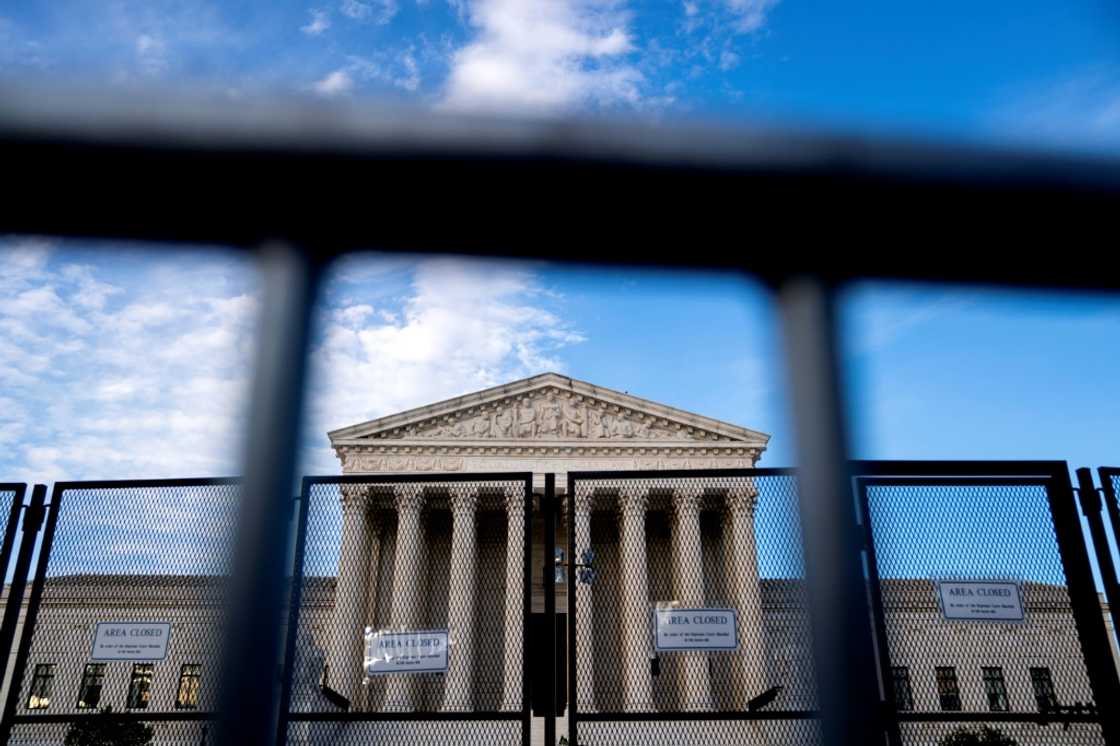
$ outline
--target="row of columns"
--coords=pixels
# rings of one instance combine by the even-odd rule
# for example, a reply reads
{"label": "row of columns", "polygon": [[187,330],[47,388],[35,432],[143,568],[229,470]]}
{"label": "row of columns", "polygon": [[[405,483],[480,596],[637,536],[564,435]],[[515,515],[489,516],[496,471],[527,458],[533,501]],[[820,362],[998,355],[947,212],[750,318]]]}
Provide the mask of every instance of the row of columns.
{"label": "row of columns", "polygon": [[[372,619],[380,551],[380,525],[367,507],[365,488],[345,486],[342,497],[342,548],[327,661],[329,686],[356,703],[361,693],[362,628]],[[646,556],[645,521],[649,489],[625,484],[617,490],[620,539],[623,705],[626,711],[654,711],[649,659],[652,651]],[[738,613],[739,650],[733,654],[735,708],[745,708],[747,699],[763,691],[762,618],[754,523],[757,490],[748,487],[735,489],[726,494],[725,559],[731,584],[731,600]],[[474,660],[474,609],[477,561],[475,522],[478,499],[477,486],[455,485],[448,488],[452,519],[448,622],[453,648],[449,653],[442,710],[463,711],[471,709],[471,678]],[[405,485],[393,488],[398,520],[390,627],[407,630],[422,622],[422,594],[415,581],[426,576],[422,516],[425,498],[422,486]],[[672,558],[675,593],[684,606],[704,606],[700,520],[704,494],[700,487],[673,491]],[[522,679],[524,553],[507,550],[502,710],[521,709]],[[592,585],[577,584],[576,620],[577,646],[577,701],[580,712],[595,712]],[[713,705],[707,655],[702,652],[680,652],[684,710],[709,711]],[[525,496],[520,488],[507,488],[504,493],[507,518],[507,548],[524,547]],[[414,676],[388,676],[384,710],[409,712],[415,704]],[[591,546],[590,521],[593,501],[591,494],[578,494],[573,498],[576,553]]]}
{"label": "row of columns", "polygon": [[[380,526],[369,509],[364,487],[344,486],[342,497],[342,550],[327,659],[328,685],[355,704],[361,696],[363,643],[361,632],[373,617],[380,550]],[[477,557],[476,516],[479,495],[477,485],[453,485],[448,488],[452,522],[448,616],[450,643],[442,711],[466,711],[472,709],[471,680],[473,670]],[[417,582],[426,576],[422,513],[426,500],[423,486],[404,485],[393,488],[397,522],[390,628],[411,629],[422,623],[424,594]],[[504,621],[504,680],[502,709],[520,710],[522,704],[522,680],[524,552],[507,551]],[[525,542],[525,495],[520,487],[504,488],[508,547],[523,547]],[[410,676],[387,676],[384,711],[410,711],[415,707],[415,678]]]}
{"label": "row of columns", "polygon": [[[649,493],[648,488],[625,484],[618,488],[618,511],[620,543],[623,709],[632,712],[654,711],[653,686],[649,662],[652,652],[646,554],[645,522]],[[745,710],[748,699],[761,693],[764,685],[761,599],[754,525],[757,491],[751,486],[732,489],[725,497],[725,560],[730,581],[731,601],[738,614],[739,650],[733,654],[735,707]],[[674,489],[671,540],[674,590],[678,600],[686,607],[702,607],[705,603],[700,522],[704,493],[701,487]],[[595,712],[592,604],[593,587],[579,583],[576,593],[577,657],[577,701],[580,712]],[[676,653],[681,662],[682,709],[693,711],[712,710],[713,704],[707,653],[701,652]],[[591,494],[578,494],[573,498],[576,553],[590,546]]]}

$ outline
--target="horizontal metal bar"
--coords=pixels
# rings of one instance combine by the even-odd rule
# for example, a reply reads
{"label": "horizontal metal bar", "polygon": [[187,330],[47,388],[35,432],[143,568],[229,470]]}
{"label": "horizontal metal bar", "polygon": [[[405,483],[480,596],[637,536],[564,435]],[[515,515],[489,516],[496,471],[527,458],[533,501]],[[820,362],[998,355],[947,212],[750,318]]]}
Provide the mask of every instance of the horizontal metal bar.
{"label": "horizontal metal bar", "polygon": [[213,721],[217,719],[217,714],[212,712],[153,712],[147,713],[130,711],[105,713],[95,712],[88,714],[55,714],[33,715],[17,715],[12,718],[13,725],[41,724],[78,722],[92,720],[110,719],[129,722],[166,722]]}
{"label": "horizontal metal bar", "polygon": [[650,470],[586,471],[574,471],[568,472],[569,479],[588,481],[593,480],[626,479],[672,479],[695,478],[747,478],[796,475],[796,469],[791,467],[777,467],[773,468],[741,469]]}
{"label": "horizontal metal bar", "polygon": [[531,472],[491,472],[487,473],[453,473],[407,474],[390,475],[380,474],[363,475],[359,474],[339,475],[307,476],[302,479],[306,485],[331,484],[384,484],[407,483],[444,483],[490,481],[522,481],[531,480],[533,476]]}
{"label": "horizontal metal bar", "polygon": [[351,712],[321,713],[293,712],[287,717],[288,723],[297,722],[422,722],[427,721],[448,722],[471,721],[505,721],[520,722],[523,718],[523,712],[499,711],[467,711],[463,712]]}
{"label": "horizontal metal bar", "polygon": [[[1099,271],[1094,238],[1113,227],[1120,186],[1120,160],[1110,157],[965,145],[793,128],[663,125],[574,120],[464,118],[418,109],[391,109],[378,102],[344,107],[273,101],[222,102],[148,92],[140,99],[98,88],[66,91],[16,85],[0,88],[0,159],[7,175],[0,232],[84,236],[251,247],[266,239],[283,238],[307,247],[320,259],[354,249],[480,254],[583,262],[743,269],[772,281],[809,271],[829,278],[900,277],[1054,287],[1120,288],[1120,274]],[[693,220],[696,213],[734,214],[746,204],[763,219],[752,228],[755,244],[774,236],[788,245],[800,239],[859,235],[856,250],[808,255],[800,251],[728,251],[726,222]],[[995,240],[1055,241],[1066,247],[1062,262],[984,261],[973,248]],[[880,251],[917,226],[938,253]],[[556,222],[555,205],[580,193],[580,209]],[[413,194],[434,182],[443,185],[429,200],[416,201]],[[504,204],[503,220],[493,221],[489,205]],[[369,203],[378,203],[378,220],[368,219]],[[690,245],[688,252],[650,249]],[[969,226],[968,242],[959,240],[961,225]],[[597,240],[585,240],[593,224]]]}
{"label": "horizontal metal bar", "polygon": [[964,486],[1040,486],[1045,487],[1048,483],[1048,477],[949,477],[918,475],[910,477],[863,477],[856,474],[855,478],[869,487],[882,486],[934,486],[941,487]]}
{"label": "horizontal metal bar", "polygon": [[154,488],[229,485],[241,484],[241,477],[208,477],[204,478],[140,479],[136,480],[108,480],[55,482],[55,488],[65,491],[92,489]]}
{"label": "horizontal metal bar", "polygon": [[684,721],[752,721],[775,720],[814,720],[819,718],[819,713],[814,710],[780,710],[768,711],[764,710],[755,712],[735,711],[690,711],[668,712],[655,711],[645,712],[605,712],[599,711],[586,713],[580,712],[578,716],[580,722],[627,722],[650,721],[661,722]]}
{"label": "horizontal metal bar", "polygon": [[982,477],[1013,476],[1017,477],[1034,476],[1048,477],[1068,472],[1067,462],[1054,460],[1027,461],[1009,460],[951,460],[945,461],[929,460],[852,460],[850,464],[853,475],[862,477],[881,476],[920,476],[924,477],[943,476],[973,476]]}
{"label": "horizontal metal bar", "polygon": [[900,721],[921,722],[971,722],[1034,723],[1042,725],[1060,725],[1066,722],[1077,723],[1100,723],[1100,716],[1085,714],[1041,717],[1040,713],[1020,712],[928,712],[901,711],[896,714]]}

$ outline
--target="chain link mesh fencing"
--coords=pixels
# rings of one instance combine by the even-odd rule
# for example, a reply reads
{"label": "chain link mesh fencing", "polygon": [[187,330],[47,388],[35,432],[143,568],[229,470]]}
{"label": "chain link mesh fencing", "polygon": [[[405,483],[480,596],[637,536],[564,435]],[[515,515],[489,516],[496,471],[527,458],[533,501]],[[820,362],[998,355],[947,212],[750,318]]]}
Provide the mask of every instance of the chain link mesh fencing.
{"label": "chain link mesh fencing", "polygon": [[306,501],[305,550],[299,564],[301,602],[295,627],[286,731],[290,743],[521,743],[528,714],[524,674],[528,568],[532,508],[531,479],[521,474],[489,478],[427,477],[424,481],[401,479],[316,478],[305,482],[302,499]]}
{"label": "chain link mesh fencing", "polygon": [[61,743],[71,728],[85,727],[107,708],[134,724],[147,715],[179,721],[152,723],[157,743],[202,743],[214,708],[220,674],[225,594],[240,487],[234,480],[170,480],[144,483],[74,483],[57,485],[51,500],[56,503],[57,521],[48,548],[45,536],[30,602],[13,688],[16,697],[10,743]]}
{"label": "chain link mesh fencing", "polygon": [[[903,744],[947,744],[955,731],[980,732],[985,727],[1021,746],[1040,744],[1104,744],[1100,726],[1091,722],[1064,727],[1053,708],[1094,702],[1062,561],[1046,480],[1010,479],[930,480],[872,478],[863,480],[883,607],[883,622],[890,663],[889,682],[898,713]],[[1008,619],[980,618],[994,607],[982,597],[961,598],[974,612],[943,595],[949,593],[1009,594],[1000,600]]]}
{"label": "chain link mesh fencing", "polygon": [[[580,744],[634,742],[667,743],[817,743],[819,735],[813,717],[817,703],[796,483],[792,474],[776,470],[626,477],[622,474],[596,476],[572,475],[566,500],[574,558],[593,551],[594,580],[589,584],[575,577],[575,708]],[[716,623],[705,640],[672,625]]]}

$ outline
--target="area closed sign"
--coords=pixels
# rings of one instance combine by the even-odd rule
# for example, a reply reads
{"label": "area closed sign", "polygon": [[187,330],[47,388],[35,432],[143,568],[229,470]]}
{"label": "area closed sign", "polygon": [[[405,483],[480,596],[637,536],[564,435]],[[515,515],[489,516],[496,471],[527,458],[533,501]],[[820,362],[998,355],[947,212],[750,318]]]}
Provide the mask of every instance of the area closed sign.
{"label": "area closed sign", "polygon": [[940,580],[935,583],[940,606],[945,620],[995,621],[1008,622],[1023,621],[1025,616],[1019,583],[1012,581],[974,581]]}
{"label": "area closed sign", "polygon": [[437,673],[447,672],[448,664],[448,629],[393,632],[387,631],[369,631],[365,637],[364,669],[367,675]]}
{"label": "area closed sign", "polygon": [[171,623],[129,622],[99,622],[96,627],[91,658],[95,660],[118,660],[147,661],[162,660],[166,657],[171,629]]}
{"label": "area closed sign", "polygon": [[736,613],[734,609],[724,608],[659,608],[654,611],[655,629],[655,646],[658,651],[719,650],[735,650],[737,646]]}

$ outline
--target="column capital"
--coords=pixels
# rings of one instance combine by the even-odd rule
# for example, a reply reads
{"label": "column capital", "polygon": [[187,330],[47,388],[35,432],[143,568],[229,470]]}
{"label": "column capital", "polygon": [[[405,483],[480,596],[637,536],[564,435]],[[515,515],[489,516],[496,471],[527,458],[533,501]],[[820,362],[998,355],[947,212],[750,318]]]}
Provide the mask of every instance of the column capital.
{"label": "column capital", "polygon": [[477,507],[479,499],[478,490],[475,485],[467,484],[455,484],[450,487],[449,502],[452,513],[457,516],[462,515],[473,515]]}
{"label": "column capital", "polygon": [[508,486],[503,488],[503,497],[507,513],[524,513],[526,496],[522,486],[518,485],[516,486]]}
{"label": "column capital", "polygon": [[744,514],[753,515],[757,504],[758,495],[758,491],[753,484],[741,486],[733,487],[728,491],[725,499],[728,511],[733,514]]}
{"label": "column capital", "polygon": [[589,490],[581,491],[577,489],[575,493],[572,497],[571,503],[574,507],[576,515],[587,514],[591,512],[595,500],[593,492]]}
{"label": "column capital", "polygon": [[678,516],[698,514],[702,507],[705,490],[699,486],[685,486],[673,488],[672,499],[675,512]]}
{"label": "column capital", "polygon": [[637,517],[643,518],[648,505],[648,487],[635,485],[624,485],[618,487],[618,514],[620,518]]}
{"label": "column capital", "polygon": [[423,487],[418,485],[398,485],[394,487],[394,497],[397,507],[398,513],[418,513],[423,509],[426,500]]}
{"label": "column capital", "polygon": [[368,507],[369,495],[368,490],[366,485],[345,485],[340,485],[340,502],[344,513],[352,511],[364,510]]}

